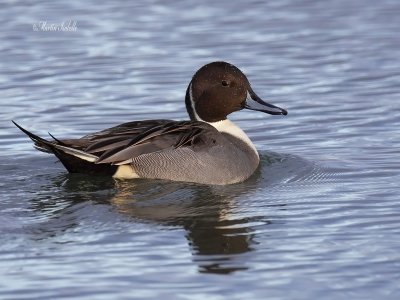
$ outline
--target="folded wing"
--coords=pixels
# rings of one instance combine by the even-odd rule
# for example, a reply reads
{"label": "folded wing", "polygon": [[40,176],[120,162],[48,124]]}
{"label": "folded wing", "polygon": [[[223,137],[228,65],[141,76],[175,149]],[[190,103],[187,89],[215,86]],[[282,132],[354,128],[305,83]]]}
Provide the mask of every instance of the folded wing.
{"label": "folded wing", "polygon": [[97,164],[102,164],[121,165],[130,163],[139,156],[146,154],[155,153],[169,149],[173,149],[185,147],[189,147],[195,151],[207,144],[209,139],[213,139],[218,132],[215,128],[208,124],[203,122],[191,121],[147,120],[143,121],[130,122],[85,136],[79,139],[60,140],[52,136],[55,141],[48,141],[28,131],[14,122],[14,124],[30,137],[35,143],[35,147],[41,151],[52,152],[65,164],[63,160],[62,154],[69,155]]}

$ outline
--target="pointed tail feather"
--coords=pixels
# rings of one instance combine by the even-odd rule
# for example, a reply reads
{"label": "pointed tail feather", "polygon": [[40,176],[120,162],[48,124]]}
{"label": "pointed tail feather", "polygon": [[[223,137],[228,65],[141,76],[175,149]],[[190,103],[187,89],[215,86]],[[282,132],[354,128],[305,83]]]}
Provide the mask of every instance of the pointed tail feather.
{"label": "pointed tail feather", "polygon": [[34,147],[39,150],[45,152],[55,154],[58,158],[60,154],[65,153],[90,162],[95,162],[98,158],[98,156],[93,155],[80,150],[69,147],[63,143],[56,139],[53,143],[53,141],[49,141],[36,135],[25,129],[14,121],[12,121],[14,124],[16,126],[30,138],[34,143]]}
{"label": "pointed tail feather", "polygon": [[54,149],[54,143],[53,143],[34,134],[25,129],[18,124],[14,121],[12,119],[13,124],[28,136],[34,143],[34,147],[40,151],[48,153],[52,153],[53,152],[52,149]]}
{"label": "pointed tail feather", "polygon": [[15,122],[12,121],[15,125],[17,127],[29,137],[34,143],[35,148],[42,151],[54,154],[61,162],[68,171],[72,173],[81,173],[95,175],[114,175],[118,168],[119,167],[108,164],[97,164],[98,156],[70,147],[64,142],[55,138],[51,135],[54,139],[54,141],[49,141],[34,134],[25,129]]}

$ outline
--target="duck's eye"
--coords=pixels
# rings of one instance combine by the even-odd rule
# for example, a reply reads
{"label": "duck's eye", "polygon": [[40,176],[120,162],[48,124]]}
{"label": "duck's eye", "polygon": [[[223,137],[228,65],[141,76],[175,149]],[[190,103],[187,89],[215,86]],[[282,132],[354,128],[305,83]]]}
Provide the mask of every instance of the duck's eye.
{"label": "duck's eye", "polygon": [[230,85],[230,82],[225,80],[222,80],[221,84],[222,82],[222,86],[226,87]]}

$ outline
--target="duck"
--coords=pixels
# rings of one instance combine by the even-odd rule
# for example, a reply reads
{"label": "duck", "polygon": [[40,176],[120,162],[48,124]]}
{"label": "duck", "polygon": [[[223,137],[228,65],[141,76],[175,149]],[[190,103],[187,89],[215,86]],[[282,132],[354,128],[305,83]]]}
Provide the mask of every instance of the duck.
{"label": "duck", "polygon": [[202,66],[193,76],[186,89],[185,104],[190,120],[180,121],[164,119],[134,121],[119,125],[75,139],[59,139],[50,134],[51,140],[43,138],[29,131],[14,121],[11,121],[34,142],[34,147],[38,150],[55,155],[68,172],[108,176],[120,179],[134,179],[141,178],[188,182],[211,185],[226,185],[242,182],[249,178],[257,169],[260,161],[258,151],[250,139],[242,129],[227,118],[231,113],[246,109],[257,111],[273,115],[287,115],[287,110],[263,101],[253,90],[247,78],[241,70],[232,64],[222,61],[217,61]]}

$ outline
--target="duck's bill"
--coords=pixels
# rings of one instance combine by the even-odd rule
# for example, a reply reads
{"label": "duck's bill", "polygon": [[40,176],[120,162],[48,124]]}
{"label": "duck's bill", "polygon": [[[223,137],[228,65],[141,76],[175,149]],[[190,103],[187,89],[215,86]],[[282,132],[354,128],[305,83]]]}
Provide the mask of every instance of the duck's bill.
{"label": "duck's bill", "polygon": [[260,98],[252,91],[248,91],[246,100],[245,101],[245,106],[243,106],[247,109],[264,112],[269,114],[276,115],[287,115],[287,111],[284,109],[271,104],[267,103]]}

